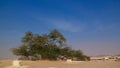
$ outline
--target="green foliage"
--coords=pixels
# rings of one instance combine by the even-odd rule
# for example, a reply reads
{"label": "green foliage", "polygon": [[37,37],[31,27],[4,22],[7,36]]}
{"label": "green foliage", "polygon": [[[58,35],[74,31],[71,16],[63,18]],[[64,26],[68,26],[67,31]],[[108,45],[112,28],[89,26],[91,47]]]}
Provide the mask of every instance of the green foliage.
{"label": "green foliage", "polygon": [[19,55],[28,57],[29,56],[29,52],[27,50],[27,46],[23,45],[22,45],[18,48],[13,48],[12,50],[13,54],[18,55],[19,57]]}
{"label": "green foliage", "polygon": [[49,41],[52,41],[54,45],[58,45],[57,44],[62,46],[65,41],[66,43],[66,40],[62,34],[58,31],[55,29],[53,30],[52,30],[48,36],[49,36]]}
{"label": "green foliage", "polygon": [[57,60],[60,56],[64,56],[64,57],[73,59],[73,61],[75,57],[75,60],[85,60],[90,58],[88,57],[84,55],[83,55],[82,51],[78,50],[74,50],[70,47],[66,46],[63,46],[63,45],[66,41],[65,37],[57,30],[55,29],[53,30],[48,34],[38,35],[39,34],[34,34],[31,32],[26,32],[24,37],[22,39],[23,46],[22,44],[21,46],[17,48],[13,48],[12,50],[13,54],[17,55],[18,56],[24,56],[28,58],[30,57],[28,56],[31,56],[35,58],[36,57],[41,56],[43,60],[44,59],[53,60]]}

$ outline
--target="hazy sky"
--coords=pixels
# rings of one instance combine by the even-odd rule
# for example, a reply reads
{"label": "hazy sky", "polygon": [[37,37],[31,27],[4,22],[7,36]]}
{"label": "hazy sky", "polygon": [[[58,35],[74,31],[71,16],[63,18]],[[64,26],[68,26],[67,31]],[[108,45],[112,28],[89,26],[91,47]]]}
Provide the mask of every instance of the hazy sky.
{"label": "hazy sky", "polygon": [[87,55],[105,55],[103,54],[111,55],[120,54],[120,0],[0,0],[0,57],[10,57],[12,56],[10,50],[10,48],[16,47],[20,45],[21,43],[21,39],[26,31],[31,31],[34,33],[42,34],[45,33],[49,33],[50,30],[54,29],[58,29],[67,39],[67,43],[72,47],[75,49],[80,49]]}

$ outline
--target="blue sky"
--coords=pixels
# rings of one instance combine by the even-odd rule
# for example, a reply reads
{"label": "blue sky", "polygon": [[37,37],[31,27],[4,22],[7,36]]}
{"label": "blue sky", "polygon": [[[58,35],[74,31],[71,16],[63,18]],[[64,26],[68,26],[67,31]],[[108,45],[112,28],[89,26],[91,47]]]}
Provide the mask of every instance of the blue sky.
{"label": "blue sky", "polygon": [[77,49],[81,49],[85,54],[90,56],[95,55],[111,55],[120,54],[120,7],[120,1],[118,0],[0,0],[0,57],[12,57],[12,55],[10,51],[10,48],[17,47],[21,44],[21,39],[26,31],[31,31],[34,33],[42,34],[44,33],[48,33],[53,29],[57,29],[67,38],[67,42],[72,48]]}

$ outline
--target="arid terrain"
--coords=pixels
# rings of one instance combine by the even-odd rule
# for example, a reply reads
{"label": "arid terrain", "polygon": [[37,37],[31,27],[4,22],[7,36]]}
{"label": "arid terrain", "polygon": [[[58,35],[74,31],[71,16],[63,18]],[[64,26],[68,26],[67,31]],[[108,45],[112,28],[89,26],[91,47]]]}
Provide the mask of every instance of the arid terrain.
{"label": "arid terrain", "polygon": [[[86,62],[82,61],[69,62],[63,61],[21,61],[21,65],[26,66],[30,66],[27,68],[120,68],[120,62],[114,61],[84,61]],[[8,66],[12,65],[12,60],[0,60],[0,68],[4,68]]]}

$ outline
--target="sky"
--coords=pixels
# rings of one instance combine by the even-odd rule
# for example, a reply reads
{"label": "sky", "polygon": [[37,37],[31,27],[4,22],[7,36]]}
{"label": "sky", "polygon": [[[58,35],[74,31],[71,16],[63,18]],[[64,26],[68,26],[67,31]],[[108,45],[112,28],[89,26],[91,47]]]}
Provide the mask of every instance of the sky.
{"label": "sky", "polygon": [[13,57],[13,56],[10,50],[12,48],[20,46],[21,42],[21,38],[24,36],[26,31],[31,31],[31,32],[40,34],[49,33],[52,29],[56,29],[60,31],[66,38],[67,40],[67,44],[74,49],[78,49],[82,50],[84,54],[89,56],[104,55],[115,55],[120,54],[120,0],[0,0],[0,58],[6,58]]}

